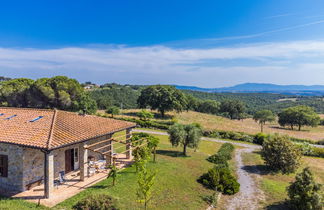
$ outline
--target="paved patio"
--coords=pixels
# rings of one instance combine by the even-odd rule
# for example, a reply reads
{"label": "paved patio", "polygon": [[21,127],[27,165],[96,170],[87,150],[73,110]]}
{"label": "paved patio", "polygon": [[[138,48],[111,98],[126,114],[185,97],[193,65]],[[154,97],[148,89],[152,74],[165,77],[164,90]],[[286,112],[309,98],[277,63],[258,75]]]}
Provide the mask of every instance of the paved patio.
{"label": "paved patio", "polygon": [[[44,198],[44,185],[37,186],[30,190],[19,193],[11,197],[17,198],[24,199],[28,201],[41,204],[50,207],[52,207],[65,200],[79,193],[89,187],[107,178],[108,173],[109,175],[109,170],[106,169],[102,170],[98,170],[91,176],[87,178],[82,182],[80,180],[79,170],[66,175],[66,182],[60,185],[53,190],[52,194],[53,196],[49,199]],[[130,159],[126,159],[126,155],[122,154],[118,154],[116,162],[116,166],[121,169],[126,167],[132,162]]]}

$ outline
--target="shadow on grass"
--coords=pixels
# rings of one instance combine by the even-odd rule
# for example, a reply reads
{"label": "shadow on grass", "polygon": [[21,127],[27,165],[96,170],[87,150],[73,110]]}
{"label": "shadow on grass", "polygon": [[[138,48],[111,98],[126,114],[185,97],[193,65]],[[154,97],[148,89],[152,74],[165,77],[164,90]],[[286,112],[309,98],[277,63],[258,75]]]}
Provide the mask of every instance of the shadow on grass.
{"label": "shadow on grass", "polygon": [[[292,130],[292,129],[287,127],[273,126],[268,126],[271,128],[280,130],[294,131],[298,131],[300,130],[296,129],[295,128]],[[303,129],[303,128],[299,131],[310,131],[311,130]]]}
{"label": "shadow on grass", "polygon": [[168,156],[173,157],[188,157],[190,156],[186,156],[182,153],[184,152],[177,151],[167,150],[157,150],[156,153],[160,155]]}
{"label": "shadow on grass", "polygon": [[245,165],[247,166],[243,166],[242,169],[249,173],[262,175],[266,175],[274,173],[266,166],[264,165]]}
{"label": "shadow on grass", "polygon": [[89,187],[89,189],[109,189],[113,187],[115,187],[111,184],[107,185],[98,185]]}
{"label": "shadow on grass", "polygon": [[292,208],[291,207],[287,201],[283,201],[281,202],[277,202],[268,206],[265,207],[266,210],[289,210],[292,209],[290,210],[294,209]]}
{"label": "shadow on grass", "polygon": [[137,116],[137,112],[126,112],[128,113],[123,113],[122,115],[136,117]]}

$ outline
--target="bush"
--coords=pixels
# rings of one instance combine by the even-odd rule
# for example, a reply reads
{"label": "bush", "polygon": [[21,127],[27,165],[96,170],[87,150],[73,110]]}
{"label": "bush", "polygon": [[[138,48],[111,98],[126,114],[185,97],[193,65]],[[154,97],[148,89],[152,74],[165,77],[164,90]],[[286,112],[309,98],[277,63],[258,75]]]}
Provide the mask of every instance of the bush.
{"label": "bush", "polygon": [[141,119],[139,120],[144,120],[144,121],[154,118],[154,114],[146,110],[141,110],[139,113],[138,111],[136,115]]}
{"label": "bush", "polygon": [[98,194],[96,195],[91,195],[78,202],[78,203],[73,206],[73,209],[78,210],[116,210],[118,209],[116,206],[114,199],[107,195],[103,194]]}
{"label": "bush", "polygon": [[298,146],[291,142],[288,136],[280,136],[278,134],[271,136],[264,141],[261,153],[262,158],[265,160],[265,164],[275,171],[280,171],[283,173],[291,173],[295,171],[299,166],[302,153]]}
{"label": "bush", "polygon": [[266,139],[270,136],[264,133],[259,133],[255,135],[254,138],[253,143],[257,144],[262,145],[265,140]]}
{"label": "bush", "polygon": [[320,125],[323,125],[324,127],[324,119],[321,119],[320,121]]}
{"label": "bush", "polygon": [[117,119],[132,122],[136,123],[138,126],[146,128],[155,128],[165,130],[169,129],[170,125],[171,125],[173,124],[172,120],[171,122],[164,122],[146,121],[138,119],[132,118],[114,118]]}
{"label": "bush", "polygon": [[222,164],[226,166],[228,166],[227,161],[228,160],[232,159],[232,154],[234,150],[234,146],[233,145],[229,143],[224,143],[226,144],[223,144],[216,154],[213,155],[207,158],[207,161],[217,164]]}
{"label": "bush", "polygon": [[238,183],[233,175],[231,175],[231,172],[229,168],[222,165],[216,165],[215,167],[211,169],[206,173],[201,176],[198,180],[198,182],[202,184],[206,187],[210,189],[217,190],[225,194],[232,195],[238,192],[240,187],[240,184]]}
{"label": "bush", "polygon": [[310,154],[306,154],[309,156],[319,157],[324,158],[324,148],[320,148],[314,147],[313,146],[312,151]]}
{"label": "bush", "polygon": [[290,203],[293,205],[294,209],[309,210],[317,209],[320,210],[322,209],[322,204],[321,185],[316,183],[314,180],[313,175],[309,169],[310,168],[305,168],[301,173],[296,175],[296,181],[292,183],[291,184],[287,189],[290,200]]}

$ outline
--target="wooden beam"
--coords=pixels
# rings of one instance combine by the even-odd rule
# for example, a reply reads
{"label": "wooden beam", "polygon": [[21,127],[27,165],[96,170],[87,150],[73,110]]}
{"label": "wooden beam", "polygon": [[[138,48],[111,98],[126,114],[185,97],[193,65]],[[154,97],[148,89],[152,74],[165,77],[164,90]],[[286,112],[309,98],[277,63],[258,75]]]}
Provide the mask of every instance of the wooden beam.
{"label": "wooden beam", "polygon": [[107,156],[113,157],[113,155],[108,155],[105,153],[111,152],[113,151],[109,150],[105,152],[101,152],[95,151],[91,149],[88,148],[88,150],[101,154]]}
{"label": "wooden beam", "polygon": [[123,152],[118,153],[121,154],[122,154],[135,149],[146,145],[148,143],[144,143],[144,144],[134,147],[130,148],[132,149],[126,150]]}
{"label": "wooden beam", "polygon": [[107,147],[112,146],[112,144],[109,144],[105,145],[101,147],[94,149],[94,151],[98,151],[102,149]]}
{"label": "wooden beam", "polygon": [[101,142],[96,142],[96,143],[89,145],[87,145],[83,148],[88,149],[89,149],[89,148],[97,145],[103,143],[108,142],[112,140],[112,138],[108,138],[110,139],[99,141]]}

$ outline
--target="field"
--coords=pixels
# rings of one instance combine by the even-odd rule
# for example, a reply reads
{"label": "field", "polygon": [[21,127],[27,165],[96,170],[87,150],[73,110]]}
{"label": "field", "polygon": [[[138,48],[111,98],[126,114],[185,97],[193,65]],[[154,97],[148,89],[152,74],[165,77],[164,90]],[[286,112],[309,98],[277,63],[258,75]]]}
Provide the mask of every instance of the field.
{"label": "field", "polygon": [[[169,112],[167,114],[168,120],[174,119],[177,122],[185,124],[194,122],[198,123],[202,125],[204,129],[209,130],[217,130],[236,131],[243,132],[251,134],[255,134],[260,132],[260,128],[259,124],[252,119],[236,120],[230,120],[230,119],[214,115],[207,114],[196,112],[190,111],[181,113]],[[275,133],[284,134],[294,137],[304,139],[308,139],[316,141],[324,139],[323,132],[324,134],[324,126],[319,126],[314,128],[310,127],[303,127],[301,131],[293,130],[282,128],[276,123],[269,123],[264,126],[264,132],[271,134]],[[136,109],[131,109],[129,110],[125,110],[119,115],[116,117],[128,117],[137,118],[136,113],[140,110]],[[154,119],[157,121],[164,121],[161,119]],[[320,116],[324,119],[324,114]],[[154,112],[157,116],[159,115],[155,112]],[[102,110],[100,113],[104,113]]]}
{"label": "field", "polygon": [[286,189],[290,182],[294,181],[294,178],[297,173],[301,172],[304,167],[309,167],[314,174],[315,180],[319,183],[324,184],[324,158],[317,158],[303,157],[301,165],[298,170],[295,174],[284,175],[280,174],[273,174],[266,170],[266,169],[259,153],[255,152],[253,153],[247,153],[243,154],[243,160],[245,165],[249,168],[249,166],[257,166],[260,172],[261,178],[258,182],[259,182],[259,187],[264,191],[265,195],[265,200],[263,204],[264,207],[268,207],[270,209],[284,209],[284,201],[287,197]]}
{"label": "field", "polygon": [[[211,191],[201,186],[196,180],[200,175],[212,167],[212,164],[205,160],[210,154],[214,154],[219,148],[221,144],[213,142],[201,142],[199,150],[196,152],[189,150],[189,157],[183,157],[181,153],[181,148],[172,148],[168,140],[167,136],[159,136],[161,141],[157,153],[157,163],[149,163],[149,167],[157,171],[157,176],[154,189],[154,196],[150,204],[150,209],[206,209],[207,205],[203,197],[211,194]],[[132,166],[121,171],[118,178],[117,185],[114,187],[111,186],[111,179],[105,180],[89,188],[75,196],[54,207],[54,209],[71,209],[74,204],[81,199],[93,194],[103,193],[108,194],[116,198],[119,202],[121,209],[141,209],[142,205],[136,202],[136,187],[137,187],[135,170]],[[20,200],[0,199],[0,209],[29,209],[37,206]],[[45,209],[43,206],[38,209]]]}

